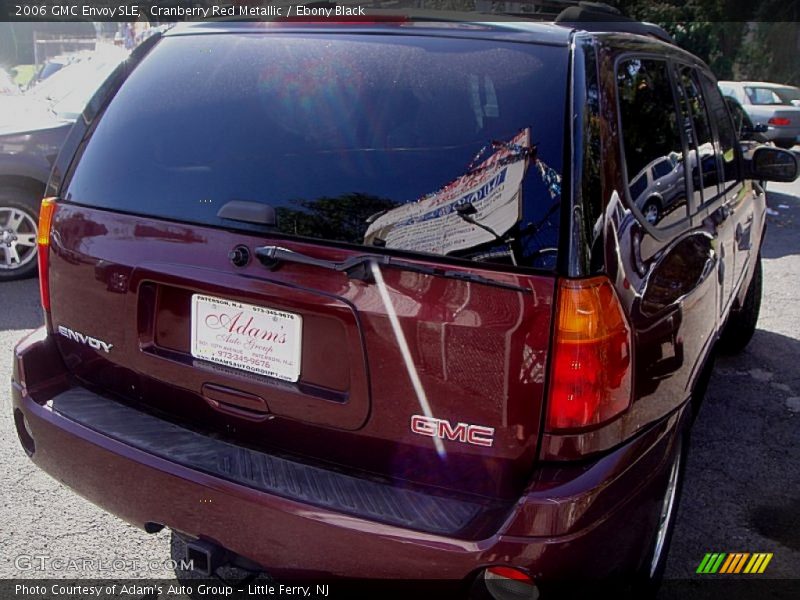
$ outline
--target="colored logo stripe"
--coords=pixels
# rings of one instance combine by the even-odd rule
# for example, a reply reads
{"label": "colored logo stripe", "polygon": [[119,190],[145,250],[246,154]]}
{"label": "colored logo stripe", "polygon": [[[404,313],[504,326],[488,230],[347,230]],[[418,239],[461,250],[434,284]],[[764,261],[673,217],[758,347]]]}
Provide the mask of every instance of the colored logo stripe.
{"label": "colored logo stripe", "polygon": [[724,574],[739,573],[744,566],[745,562],[750,555],[749,553],[733,553],[728,555],[728,561],[727,559],[719,572]]}
{"label": "colored logo stripe", "polygon": [[773,557],[773,553],[758,553],[753,555],[750,561],[744,569],[744,573],[762,573],[765,571],[766,567]]}
{"label": "colored logo stripe", "polygon": [[717,572],[726,555],[725,553],[707,553],[696,572],[706,574],[712,574]]}
{"label": "colored logo stripe", "polygon": [[695,573],[704,574],[737,574],[741,573],[750,574],[760,574],[764,572],[767,566],[773,557],[773,553],[707,553],[704,557],[697,569]]}

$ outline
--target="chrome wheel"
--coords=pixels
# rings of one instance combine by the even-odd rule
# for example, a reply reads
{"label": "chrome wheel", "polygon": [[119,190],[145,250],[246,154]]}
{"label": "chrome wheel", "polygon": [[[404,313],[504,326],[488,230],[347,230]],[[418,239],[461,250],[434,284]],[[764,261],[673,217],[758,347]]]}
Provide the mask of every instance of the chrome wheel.
{"label": "chrome wheel", "polygon": [[9,271],[17,270],[26,266],[36,258],[37,223],[31,215],[18,207],[0,206],[0,270]]}
{"label": "chrome wheel", "polygon": [[676,457],[671,466],[668,483],[660,514],[658,528],[656,535],[655,544],[650,569],[650,577],[654,576],[658,568],[666,543],[672,520],[674,506],[677,495],[680,468],[682,457],[681,448],[679,447],[676,453]]}

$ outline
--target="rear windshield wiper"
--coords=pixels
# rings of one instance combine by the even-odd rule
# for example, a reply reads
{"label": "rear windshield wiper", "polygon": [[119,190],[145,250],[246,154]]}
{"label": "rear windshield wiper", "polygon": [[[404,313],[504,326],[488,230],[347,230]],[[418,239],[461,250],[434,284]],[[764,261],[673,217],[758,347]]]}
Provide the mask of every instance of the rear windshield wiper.
{"label": "rear windshield wiper", "polygon": [[276,246],[264,246],[255,249],[254,253],[261,263],[270,270],[277,269],[283,261],[314,266],[344,273],[350,278],[372,283],[374,281],[371,271],[371,263],[407,271],[459,280],[526,293],[532,293],[530,289],[489,278],[480,275],[437,267],[424,266],[397,259],[387,255],[367,254],[353,256],[343,261],[339,262],[316,258]]}

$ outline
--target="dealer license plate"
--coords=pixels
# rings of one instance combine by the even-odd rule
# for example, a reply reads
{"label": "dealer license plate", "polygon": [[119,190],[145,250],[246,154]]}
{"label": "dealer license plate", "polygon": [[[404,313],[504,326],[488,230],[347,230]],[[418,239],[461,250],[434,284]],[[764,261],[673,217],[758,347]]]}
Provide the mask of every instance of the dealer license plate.
{"label": "dealer license plate", "polygon": [[191,352],[194,357],[241,370],[293,382],[300,378],[301,364],[302,317],[296,314],[194,293],[192,300]]}

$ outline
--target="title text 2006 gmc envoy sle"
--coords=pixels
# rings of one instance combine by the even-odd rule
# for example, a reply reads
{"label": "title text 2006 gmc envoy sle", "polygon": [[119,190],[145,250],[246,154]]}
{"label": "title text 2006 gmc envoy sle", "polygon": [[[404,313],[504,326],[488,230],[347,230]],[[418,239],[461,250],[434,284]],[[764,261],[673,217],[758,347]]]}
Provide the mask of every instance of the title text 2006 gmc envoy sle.
{"label": "title text 2006 gmc envoy sle", "polygon": [[793,181],[798,171],[793,154],[773,148],[742,149],[713,76],[700,60],[652,36],[529,23],[437,23],[408,19],[367,23],[206,23],[179,27],[140,46],[97,92],[65,143],[43,201],[38,238],[42,297],[47,324],[16,347],[12,409],[21,444],[38,466],[97,505],[150,532],[167,526],[206,574],[229,562],[281,578],[382,578],[456,581],[499,599],[546,597],[563,582],[624,580],[644,590],[661,576],[675,514],[688,428],[707,381],[715,349],[741,350],[754,332],[761,291],[760,247],[765,227],[764,191],[754,181]]}

